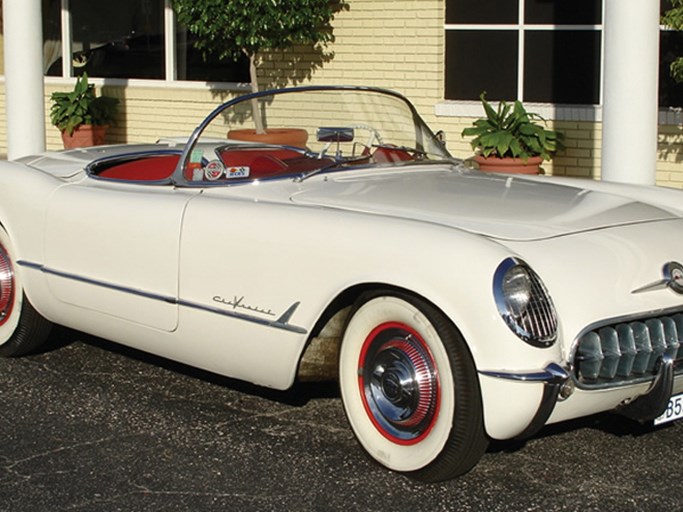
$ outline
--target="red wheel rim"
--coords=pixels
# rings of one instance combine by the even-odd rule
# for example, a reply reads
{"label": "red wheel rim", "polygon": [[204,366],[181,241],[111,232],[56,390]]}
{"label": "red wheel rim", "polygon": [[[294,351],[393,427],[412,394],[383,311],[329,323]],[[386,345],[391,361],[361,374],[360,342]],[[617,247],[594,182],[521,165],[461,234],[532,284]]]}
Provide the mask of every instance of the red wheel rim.
{"label": "red wheel rim", "polygon": [[13,304],[15,284],[14,283],[14,273],[9,256],[2,245],[0,245],[0,326],[4,324],[9,318],[12,310]]}
{"label": "red wheel rim", "polygon": [[375,428],[386,438],[398,444],[409,445],[418,443],[426,437],[432,429],[437,418],[440,405],[440,386],[436,364],[428,347],[420,335],[413,329],[405,324],[390,322],[379,325],[369,334],[364,343],[360,354],[358,375],[361,395],[364,407]]}

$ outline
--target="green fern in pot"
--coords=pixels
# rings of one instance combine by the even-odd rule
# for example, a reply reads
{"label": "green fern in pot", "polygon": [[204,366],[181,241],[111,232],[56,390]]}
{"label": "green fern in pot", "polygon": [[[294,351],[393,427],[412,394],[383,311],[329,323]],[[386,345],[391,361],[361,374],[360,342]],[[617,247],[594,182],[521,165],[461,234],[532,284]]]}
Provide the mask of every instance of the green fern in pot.
{"label": "green fern in pot", "polygon": [[562,146],[560,132],[545,128],[545,120],[540,115],[526,111],[523,105],[519,100],[511,104],[501,100],[495,108],[486,99],[485,91],[480,97],[486,116],[475,121],[471,127],[465,128],[462,132],[463,137],[472,137],[471,146],[478,154],[485,158],[516,158],[526,162],[531,158],[538,157],[542,160],[549,160]]}

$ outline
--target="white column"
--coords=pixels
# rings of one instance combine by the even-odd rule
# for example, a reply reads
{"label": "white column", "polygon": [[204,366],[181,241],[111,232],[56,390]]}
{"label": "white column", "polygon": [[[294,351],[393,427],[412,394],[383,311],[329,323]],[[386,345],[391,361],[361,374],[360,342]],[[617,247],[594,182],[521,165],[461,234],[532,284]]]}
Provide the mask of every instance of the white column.
{"label": "white column", "polygon": [[602,180],[641,184],[654,184],[657,153],[657,146],[659,31],[659,2],[652,0],[605,0],[604,40],[603,111]]}
{"label": "white column", "polygon": [[8,159],[13,159],[45,150],[45,115],[43,69],[43,48],[41,6],[41,0],[3,0],[4,49]]}

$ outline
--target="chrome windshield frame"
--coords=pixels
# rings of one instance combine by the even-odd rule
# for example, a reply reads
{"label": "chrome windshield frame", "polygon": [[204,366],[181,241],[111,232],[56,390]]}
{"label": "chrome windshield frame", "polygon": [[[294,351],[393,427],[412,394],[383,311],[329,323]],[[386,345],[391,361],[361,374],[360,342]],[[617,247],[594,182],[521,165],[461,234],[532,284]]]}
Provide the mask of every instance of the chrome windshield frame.
{"label": "chrome windshield frame", "polygon": [[[193,150],[207,127],[220,115],[228,109],[238,104],[249,102],[260,98],[308,92],[332,92],[336,91],[363,92],[379,94],[390,96],[400,100],[410,111],[416,131],[416,140],[418,144],[417,150],[424,150],[426,140],[421,140],[426,135],[449,159],[453,158],[447,150],[444,144],[424,121],[413,104],[403,95],[390,89],[362,86],[336,86],[316,85],[285,88],[281,89],[267,90],[241,95],[221,104],[208,114],[206,118],[195,128],[186,143],[178,163],[171,177],[172,185],[179,187],[189,187],[206,186],[206,183],[194,183],[185,177],[184,170],[189,163]],[[301,179],[312,173],[316,173],[320,170],[314,170],[294,176],[290,175],[288,179]]]}

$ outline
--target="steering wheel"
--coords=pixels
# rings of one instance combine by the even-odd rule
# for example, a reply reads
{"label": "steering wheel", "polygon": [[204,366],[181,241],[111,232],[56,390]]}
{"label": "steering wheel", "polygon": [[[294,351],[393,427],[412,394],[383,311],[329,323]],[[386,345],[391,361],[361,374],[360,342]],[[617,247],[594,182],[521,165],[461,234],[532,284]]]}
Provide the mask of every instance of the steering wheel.
{"label": "steering wheel", "polygon": [[383,141],[382,137],[380,133],[377,129],[370,125],[362,123],[351,125],[350,124],[350,128],[361,130],[365,130],[369,132],[369,136],[367,142],[363,145],[368,148],[373,147],[374,144],[382,145]]}

